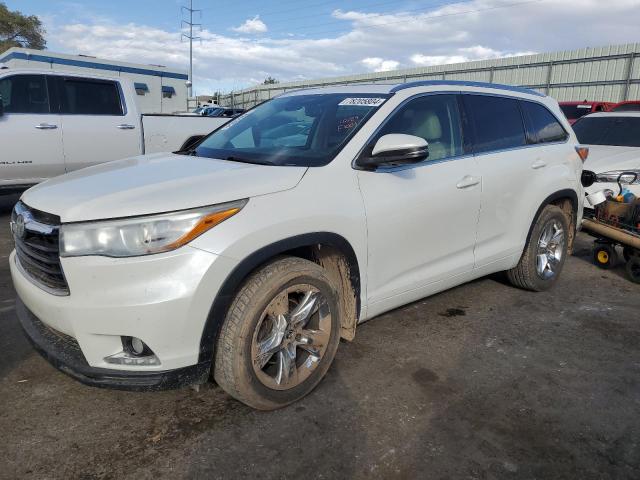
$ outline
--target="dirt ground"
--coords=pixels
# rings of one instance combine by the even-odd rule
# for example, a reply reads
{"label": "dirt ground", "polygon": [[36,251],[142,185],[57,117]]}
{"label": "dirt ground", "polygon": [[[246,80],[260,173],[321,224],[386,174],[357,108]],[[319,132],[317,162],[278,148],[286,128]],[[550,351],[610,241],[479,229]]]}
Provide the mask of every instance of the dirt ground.
{"label": "dirt ground", "polygon": [[623,270],[601,271],[590,263],[591,239],[580,234],[575,257],[570,258],[555,290],[540,295],[513,289],[497,277],[482,279],[383,315],[361,326],[353,343],[342,342],[335,362],[324,381],[309,397],[291,407],[271,413],[256,412],[230,398],[216,386],[157,393],[129,393],[85,387],[55,370],[29,348],[18,327],[7,258],[12,247],[7,226],[8,210],[5,206],[0,221],[0,479],[286,478],[563,479],[640,479],[640,287],[623,278]]}

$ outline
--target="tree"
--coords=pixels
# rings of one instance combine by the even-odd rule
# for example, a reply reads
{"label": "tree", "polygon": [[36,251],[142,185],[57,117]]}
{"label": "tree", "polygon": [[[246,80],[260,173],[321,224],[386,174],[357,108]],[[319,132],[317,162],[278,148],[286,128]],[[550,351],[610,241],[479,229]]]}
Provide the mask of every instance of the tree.
{"label": "tree", "polygon": [[18,11],[10,11],[4,3],[0,2],[0,53],[12,47],[24,47],[38,49],[44,49],[46,45],[44,37],[45,31],[40,20],[37,16],[31,15],[27,16]]}
{"label": "tree", "polygon": [[263,85],[267,85],[278,84],[279,82],[278,80],[270,76],[267,76],[263,82]]}

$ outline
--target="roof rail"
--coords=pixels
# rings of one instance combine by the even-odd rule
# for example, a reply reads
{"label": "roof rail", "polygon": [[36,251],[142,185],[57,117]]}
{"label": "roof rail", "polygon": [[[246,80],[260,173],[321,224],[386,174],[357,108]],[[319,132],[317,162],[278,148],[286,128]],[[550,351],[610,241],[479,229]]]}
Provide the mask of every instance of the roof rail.
{"label": "roof rail", "polygon": [[546,97],[546,95],[534,90],[526,88],[502,84],[484,82],[472,81],[444,80],[426,80],[422,81],[418,81],[405,83],[397,85],[390,90],[390,93],[394,93],[408,88],[424,86],[458,85],[459,86],[469,86],[511,91],[544,97]]}

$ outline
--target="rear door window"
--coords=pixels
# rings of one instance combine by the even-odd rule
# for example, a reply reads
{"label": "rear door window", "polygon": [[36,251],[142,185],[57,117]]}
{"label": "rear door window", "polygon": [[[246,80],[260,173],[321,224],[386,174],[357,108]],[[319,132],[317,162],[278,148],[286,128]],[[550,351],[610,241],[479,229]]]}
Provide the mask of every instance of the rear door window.
{"label": "rear door window", "polygon": [[48,91],[46,81],[44,75],[14,75],[0,80],[0,95],[5,113],[47,114],[50,110]]}
{"label": "rear door window", "polygon": [[521,114],[517,99],[485,95],[463,94],[465,107],[475,133],[473,144],[474,153],[480,153],[520,147],[526,144],[525,131]]}
{"label": "rear door window", "polygon": [[525,101],[521,101],[521,105],[525,114],[528,119],[528,123],[529,135],[532,143],[545,143],[560,142],[566,140],[568,134],[553,114],[545,107],[537,103]]}
{"label": "rear door window", "polygon": [[119,116],[124,114],[123,108],[118,87],[115,82],[98,80],[73,78],[64,78],[61,83],[62,93],[62,102],[61,113],[68,114],[95,115],[106,115]]}

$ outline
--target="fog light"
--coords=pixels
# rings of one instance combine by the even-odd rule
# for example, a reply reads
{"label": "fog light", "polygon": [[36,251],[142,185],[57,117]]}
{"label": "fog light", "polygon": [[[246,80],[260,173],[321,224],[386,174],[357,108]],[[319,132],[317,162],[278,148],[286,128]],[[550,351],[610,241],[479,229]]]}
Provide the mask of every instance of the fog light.
{"label": "fog light", "polygon": [[113,355],[104,358],[105,362],[113,364],[136,366],[147,366],[160,365],[160,362],[158,358],[150,348],[140,339],[136,337],[124,336],[120,338],[122,339],[123,351]]}
{"label": "fog light", "polygon": [[144,356],[148,355],[152,353],[148,346],[140,339],[136,337],[122,336],[122,342],[124,351],[133,355],[138,356]]}
{"label": "fog light", "polygon": [[132,352],[136,354],[136,355],[140,355],[143,353],[145,345],[144,344],[141,340],[135,337],[131,337],[131,344]]}

